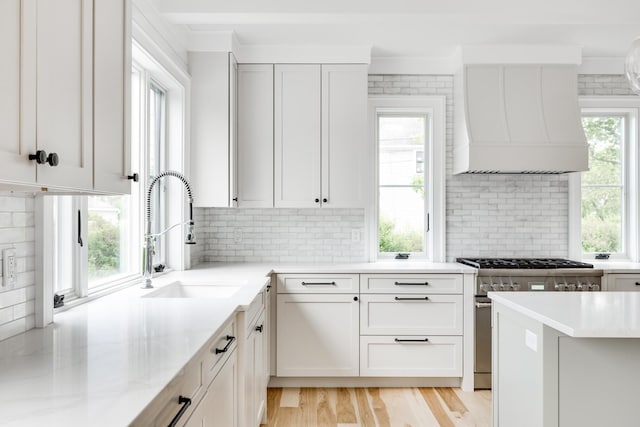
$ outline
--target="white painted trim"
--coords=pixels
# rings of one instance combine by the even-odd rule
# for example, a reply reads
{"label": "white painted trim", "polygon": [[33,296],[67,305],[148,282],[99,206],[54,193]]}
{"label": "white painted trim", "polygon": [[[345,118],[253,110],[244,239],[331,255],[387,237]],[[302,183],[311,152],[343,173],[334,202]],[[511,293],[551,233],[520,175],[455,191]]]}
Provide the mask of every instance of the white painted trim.
{"label": "white painted trim", "polygon": [[582,48],[576,45],[542,44],[492,44],[482,45],[464,45],[459,48],[460,59],[462,64],[571,64],[580,65],[582,61]]}
{"label": "white painted trim", "polygon": [[42,328],[53,322],[53,276],[48,273],[53,271],[53,267],[54,257],[44,255],[53,253],[55,250],[55,243],[53,237],[53,224],[51,220],[53,217],[52,205],[51,200],[41,194],[36,194],[35,199],[35,259],[41,262],[36,262],[35,281],[35,327]]}
{"label": "white painted trim", "polygon": [[278,63],[283,64],[290,63],[305,64],[303,63],[324,64],[369,64],[371,59],[371,46],[366,46],[356,45],[352,46],[342,45],[338,46],[332,45],[237,45],[237,51],[234,51],[239,63],[265,63],[269,64]]}
{"label": "white painted trim", "polygon": [[429,114],[431,118],[431,140],[429,157],[431,175],[426,177],[425,185],[430,185],[432,191],[428,191],[428,204],[431,208],[429,212],[431,222],[430,231],[427,235],[427,251],[430,260],[434,262],[444,262],[446,255],[446,231],[445,204],[446,190],[445,186],[446,152],[446,96],[415,96],[395,97],[369,95],[369,127],[371,145],[375,148],[370,156],[370,164],[373,165],[369,181],[373,183],[371,187],[367,223],[368,227],[369,257],[371,261],[375,261],[378,255],[377,220],[378,188],[376,120],[377,112],[383,110],[389,112],[424,112]]}
{"label": "white painted trim", "polygon": [[188,35],[188,52],[233,52],[234,50],[235,39],[233,31],[190,31]]}
{"label": "white painted trim", "polygon": [[339,387],[452,387],[457,388],[461,386],[461,379],[456,377],[433,378],[403,377],[280,377],[272,376],[267,387],[330,387],[334,388]]}

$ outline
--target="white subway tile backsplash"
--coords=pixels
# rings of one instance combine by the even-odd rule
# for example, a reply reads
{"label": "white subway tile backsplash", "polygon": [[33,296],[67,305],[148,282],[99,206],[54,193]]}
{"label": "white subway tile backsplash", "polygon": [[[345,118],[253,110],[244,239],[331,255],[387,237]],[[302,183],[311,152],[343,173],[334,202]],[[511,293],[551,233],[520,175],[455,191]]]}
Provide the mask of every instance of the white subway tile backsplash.
{"label": "white subway tile backsplash", "polygon": [[16,251],[16,284],[10,289],[0,286],[0,341],[23,332],[35,326],[35,241],[34,210],[35,204],[33,195],[6,193],[2,192],[0,196],[0,251],[5,248],[13,247]]}

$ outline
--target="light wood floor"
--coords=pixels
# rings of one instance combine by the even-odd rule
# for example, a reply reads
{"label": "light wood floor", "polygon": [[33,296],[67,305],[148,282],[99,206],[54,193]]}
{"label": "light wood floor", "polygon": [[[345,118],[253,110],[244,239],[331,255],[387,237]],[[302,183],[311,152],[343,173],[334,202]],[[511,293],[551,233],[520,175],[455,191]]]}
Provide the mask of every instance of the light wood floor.
{"label": "light wood floor", "polygon": [[491,423],[491,391],[465,392],[456,388],[269,388],[267,397],[268,427],[356,427],[453,427],[464,426],[489,427]]}

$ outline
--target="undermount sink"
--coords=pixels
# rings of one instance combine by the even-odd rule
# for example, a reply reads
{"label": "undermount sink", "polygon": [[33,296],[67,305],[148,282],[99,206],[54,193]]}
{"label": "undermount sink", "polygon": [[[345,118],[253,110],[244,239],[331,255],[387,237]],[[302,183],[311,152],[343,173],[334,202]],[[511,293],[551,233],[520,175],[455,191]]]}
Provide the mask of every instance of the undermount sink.
{"label": "undermount sink", "polygon": [[196,283],[186,283],[181,281],[177,281],[152,291],[142,297],[165,298],[227,298],[235,294],[244,283],[231,281],[216,281]]}

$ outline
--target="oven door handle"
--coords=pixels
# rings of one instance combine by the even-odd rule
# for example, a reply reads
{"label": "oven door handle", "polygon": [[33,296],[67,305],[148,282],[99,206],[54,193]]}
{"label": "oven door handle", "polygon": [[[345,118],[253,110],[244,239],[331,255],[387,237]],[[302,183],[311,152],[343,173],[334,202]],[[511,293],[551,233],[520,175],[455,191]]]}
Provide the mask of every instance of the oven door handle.
{"label": "oven door handle", "polygon": [[491,308],[492,304],[491,302],[476,302],[475,305],[475,307],[479,309],[484,308]]}

